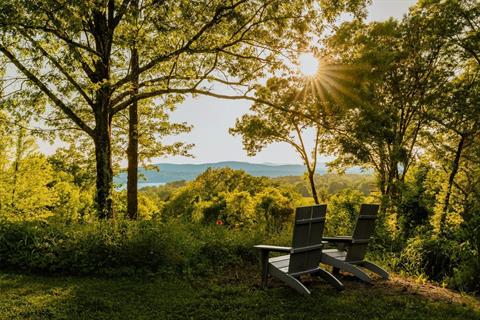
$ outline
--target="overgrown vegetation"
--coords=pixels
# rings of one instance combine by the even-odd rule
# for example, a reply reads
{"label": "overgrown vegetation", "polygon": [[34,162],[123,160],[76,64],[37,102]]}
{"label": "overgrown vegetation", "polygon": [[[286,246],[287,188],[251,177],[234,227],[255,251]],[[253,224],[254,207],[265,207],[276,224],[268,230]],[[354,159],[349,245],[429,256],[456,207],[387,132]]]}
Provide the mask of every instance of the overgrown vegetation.
{"label": "overgrown vegetation", "polygon": [[163,223],[153,220],[136,222],[125,221],[115,224],[104,222],[99,222],[88,224],[65,224],[44,221],[16,222],[3,221],[0,225],[0,267],[13,270],[47,274],[94,275],[140,275],[160,273],[187,275],[203,275],[235,265],[251,265],[258,261],[252,245],[264,240],[265,234],[252,230],[229,230],[221,226],[214,225],[201,227],[190,223]]}

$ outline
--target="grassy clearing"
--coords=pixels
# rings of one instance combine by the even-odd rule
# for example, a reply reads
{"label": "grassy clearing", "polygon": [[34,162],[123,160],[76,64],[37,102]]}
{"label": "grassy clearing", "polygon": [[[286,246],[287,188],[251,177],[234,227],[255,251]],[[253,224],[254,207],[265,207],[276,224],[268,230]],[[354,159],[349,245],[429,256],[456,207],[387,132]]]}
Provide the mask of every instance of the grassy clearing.
{"label": "grassy clearing", "polygon": [[272,280],[270,290],[264,291],[258,288],[259,279],[256,270],[233,270],[210,278],[182,279],[174,276],[137,279],[132,278],[48,277],[0,273],[0,319],[328,319],[480,319],[480,301],[474,298],[454,293],[445,289],[420,285],[404,279],[395,277],[391,280],[386,282],[378,280],[374,286],[364,285],[347,277],[342,278],[347,287],[345,291],[338,293],[320,280],[307,279],[308,287],[313,288],[312,297],[300,296],[280,283]]}

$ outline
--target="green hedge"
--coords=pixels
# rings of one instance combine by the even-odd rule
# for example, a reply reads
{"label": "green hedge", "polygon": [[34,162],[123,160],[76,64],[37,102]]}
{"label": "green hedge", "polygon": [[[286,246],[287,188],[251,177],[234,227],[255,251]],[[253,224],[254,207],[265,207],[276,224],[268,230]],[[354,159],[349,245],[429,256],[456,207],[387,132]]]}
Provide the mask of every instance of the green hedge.
{"label": "green hedge", "polygon": [[66,225],[52,222],[12,222],[2,221],[0,225],[0,268],[4,268],[36,273],[118,275],[140,274],[162,272],[172,272],[186,274],[203,274],[237,264],[252,264],[257,262],[256,251],[251,247],[263,241],[263,234],[250,230],[229,230],[222,226],[202,226],[194,224],[174,223],[161,223],[157,221],[141,221],[137,222],[123,221],[114,223],[102,222],[81,225],[77,224]]}

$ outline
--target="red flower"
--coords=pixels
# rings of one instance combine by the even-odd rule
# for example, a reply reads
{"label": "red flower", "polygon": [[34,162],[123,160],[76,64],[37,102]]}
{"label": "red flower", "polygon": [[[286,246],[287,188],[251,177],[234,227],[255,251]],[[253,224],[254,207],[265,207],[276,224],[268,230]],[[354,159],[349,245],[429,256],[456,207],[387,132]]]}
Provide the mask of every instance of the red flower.
{"label": "red flower", "polygon": [[219,220],[216,220],[215,224],[218,225],[224,225],[224,222],[222,220],[218,219]]}

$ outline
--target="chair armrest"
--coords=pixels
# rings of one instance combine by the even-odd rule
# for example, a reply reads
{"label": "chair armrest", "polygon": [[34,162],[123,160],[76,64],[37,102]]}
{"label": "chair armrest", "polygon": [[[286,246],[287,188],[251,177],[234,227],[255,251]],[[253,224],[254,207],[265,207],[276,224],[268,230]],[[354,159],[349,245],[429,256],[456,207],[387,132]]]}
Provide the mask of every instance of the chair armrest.
{"label": "chair armrest", "polygon": [[273,246],[269,245],[255,245],[254,248],[259,249],[263,251],[267,251],[284,252],[291,252],[292,248],[290,247]]}
{"label": "chair armrest", "polygon": [[334,237],[323,237],[322,240],[331,243],[352,243],[353,241],[352,237],[350,236],[338,236]]}

